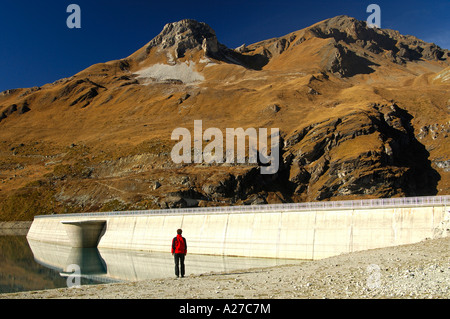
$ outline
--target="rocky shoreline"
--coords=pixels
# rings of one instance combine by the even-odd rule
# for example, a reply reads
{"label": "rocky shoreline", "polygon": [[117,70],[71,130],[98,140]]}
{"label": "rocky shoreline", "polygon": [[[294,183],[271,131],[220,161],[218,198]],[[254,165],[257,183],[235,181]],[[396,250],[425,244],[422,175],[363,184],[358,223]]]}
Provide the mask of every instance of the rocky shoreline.
{"label": "rocky shoreline", "polygon": [[0,222],[0,229],[29,229],[32,223],[32,221],[10,221],[6,222]]}
{"label": "rocky shoreline", "polygon": [[[391,299],[448,299],[450,295],[450,237],[436,239],[430,239],[414,244],[362,251],[294,265],[249,269],[238,271],[192,275],[182,278],[165,278],[136,282],[95,285],[71,289],[67,288],[7,294],[0,295],[0,299],[163,299],[277,299],[319,299],[323,298],[334,299]],[[185,261],[189,268],[189,255]]]}
{"label": "rocky shoreline", "polygon": [[0,222],[0,236],[17,235],[25,235],[27,234],[30,227],[31,227],[32,221],[10,221],[8,222]]}

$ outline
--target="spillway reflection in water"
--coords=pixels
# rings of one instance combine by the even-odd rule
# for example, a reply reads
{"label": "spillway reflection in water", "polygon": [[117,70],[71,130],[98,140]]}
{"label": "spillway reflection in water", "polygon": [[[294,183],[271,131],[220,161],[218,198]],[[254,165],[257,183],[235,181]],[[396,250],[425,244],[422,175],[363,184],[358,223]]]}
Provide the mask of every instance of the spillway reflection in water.
{"label": "spillway reflection in water", "polygon": [[[67,283],[66,278],[62,277],[59,272],[44,264],[37,263],[27,241],[25,234],[14,231],[8,231],[7,234],[0,232],[0,294],[27,291],[60,288],[67,287]],[[80,278],[81,285],[98,284],[98,282],[85,278]]]}
{"label": "spillway reflection in water", "polygon": [[[78,265],[81,277],[101,282],[119,282],[174,277],[174,263],[172,255],[168,253],[96,248],[74,248],[66,246],[33,241],[28,241],[37,262],[60,272],[61,276],[70,276],[73,270],[67,269],[70,265]],[[224,256],[196,255],[188,254],[186,258],[186,276],[214,272],[229,272],[235,270],[241,270],[260,267],[266,267],[304,262],[297,260],[261,258],[251,258]]]}

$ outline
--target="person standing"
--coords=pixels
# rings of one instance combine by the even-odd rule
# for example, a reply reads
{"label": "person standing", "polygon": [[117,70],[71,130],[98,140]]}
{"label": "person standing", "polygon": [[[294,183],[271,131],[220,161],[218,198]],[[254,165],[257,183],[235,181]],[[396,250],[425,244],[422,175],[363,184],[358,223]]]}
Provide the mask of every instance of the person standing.
{"label": "person standing", "polygon": [[186,240],[182,235],[182,229],[178,229],[177,232],[177,236],[173,238],[172,243],[172,247],[171,251],[173,256],[174,256],[175,268],[175,274],[178,278],[181,274],[181,277],[184,277],[185,273],[185,265],[184,263],[185,257],[187,253],[187,244]]}

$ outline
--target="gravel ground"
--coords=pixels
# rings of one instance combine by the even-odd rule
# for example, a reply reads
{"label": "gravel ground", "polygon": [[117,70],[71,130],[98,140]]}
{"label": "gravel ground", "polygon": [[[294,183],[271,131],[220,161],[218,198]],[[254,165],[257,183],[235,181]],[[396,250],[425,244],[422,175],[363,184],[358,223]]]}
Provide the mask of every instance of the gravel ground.
{"label": "gravel ground", "polygon": [[[355,298],[419,298],[448,299],[450,295],[450,237],[438,239],[428,240],[415,244],[370,250],[341,255],[295,265],[287,265],[268,268],[249,269],[224,273],[209,273],[181,278],[164,278],[137,282],[100,285],[8,294],[0,295],[0,298],[39,299],[43,298],[72,299],[110,299],[121,298],[182,299],[191,298],[214,299],[225,299],[318,298],[334,298],[338,299]],[[187,257],[187,267],[189,267],[189,262]]]}

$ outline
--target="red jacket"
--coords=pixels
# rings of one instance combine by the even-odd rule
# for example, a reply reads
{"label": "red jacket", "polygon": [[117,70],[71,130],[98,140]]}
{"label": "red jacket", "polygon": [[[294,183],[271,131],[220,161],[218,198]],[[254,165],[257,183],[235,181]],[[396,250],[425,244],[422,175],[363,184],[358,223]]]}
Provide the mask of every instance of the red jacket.
{"label": "red jacket", "polygon": [[186,254],[187,252],[187,246],[186,239],[180,235],[177,235],[177,236],[173,238],[172,245],[172,251],[171,249],[172,254],[176,253],[177,254]]}

